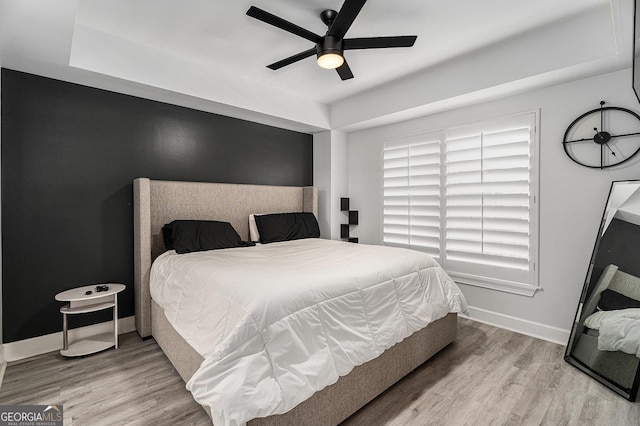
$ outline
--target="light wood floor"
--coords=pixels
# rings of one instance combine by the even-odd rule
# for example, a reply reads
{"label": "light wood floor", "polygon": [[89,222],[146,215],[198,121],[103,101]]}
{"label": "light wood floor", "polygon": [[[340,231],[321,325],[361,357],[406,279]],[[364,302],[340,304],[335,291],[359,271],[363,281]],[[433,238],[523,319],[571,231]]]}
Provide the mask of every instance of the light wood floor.
{"label": "light wood floor", "polygon": [[[628,402],[563,361],[564,347],[475,322],[459,319],[458,338],[455,342],[346,421],[342,426],[373,425],[565,425],[640,425],[640,403]],[[82,358],[68,359],[52,353],[8,364],[0,395],[0,404],[64,404],[65,425],[197,425],[210,423],[207,415],[192,399],[184,384],[153,339],[142,341],[133,333],[121,336],[120,348]]]}

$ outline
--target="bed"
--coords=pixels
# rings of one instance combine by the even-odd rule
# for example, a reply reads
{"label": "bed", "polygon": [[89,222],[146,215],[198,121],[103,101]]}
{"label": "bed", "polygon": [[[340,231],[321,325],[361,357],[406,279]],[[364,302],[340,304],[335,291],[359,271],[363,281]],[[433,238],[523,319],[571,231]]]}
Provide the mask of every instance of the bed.
{"label": "bed", "polygon": [[[573,351],[573,356],[590,369],[627,390],[631,389],[640,363],[640,278],[619,270],[617,265],[609,264],[603,270],[593,290],[583,306],[576,333],[577,338]],[[613,306],[613,304],[630,304],[629,306]]]}
{"label": "bed", "polygon": [[[290,187],[158,181],[140,178],[134,181],[134,224],[136,328],[141,337],[153,336],[186,383],[193,382],[205,360],[201,349],[197,350],[176,329],[173,323],[176,314],[170,315],[151,298],[150,281],[152,262],[166,251],[162,237],[162,226],[176,219],[214,220],[230,222],[243,238],[249,239],[249,215],[254,213],[307,212],[317,215],[317,190],[312,187]],[[456,333],[456,313],[445,313],[443,316],[409,335],[374,358],[357,366],[331,384],[314,393],[287,412],[250,419],[247,424],[251,426],[274,425],[337,425],[454,340]],[[252,248],[259,253],[265,248]]]}

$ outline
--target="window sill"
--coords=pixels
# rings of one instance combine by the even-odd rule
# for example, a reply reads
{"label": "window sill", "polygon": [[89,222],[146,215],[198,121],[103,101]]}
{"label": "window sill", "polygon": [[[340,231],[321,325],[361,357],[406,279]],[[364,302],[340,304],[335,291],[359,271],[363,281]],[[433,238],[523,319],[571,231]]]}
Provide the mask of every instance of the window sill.
{"label": "window sill", "polygon": [[468,274],[452,272],[448,272],[449,276],[457,283],[494,290],[520,295],[529,297],[533,297],[538,290],[542,290],[541,286],[530,285],[514,282],[504,280],[488,279]]}

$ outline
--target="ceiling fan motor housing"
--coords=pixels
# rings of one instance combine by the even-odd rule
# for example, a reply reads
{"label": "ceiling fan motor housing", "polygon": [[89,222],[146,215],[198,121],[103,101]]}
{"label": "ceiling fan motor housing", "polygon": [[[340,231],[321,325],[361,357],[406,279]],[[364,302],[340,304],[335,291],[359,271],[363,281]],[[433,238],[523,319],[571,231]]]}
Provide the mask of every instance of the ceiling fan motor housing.
{"label": "ceiling fan motor housing", "polygon": [[316,44],[316,48],[318,57],[325,54],[332,53],[342,56],[343,54],[343,39],[333,36],[326,35],[328,36],[323,37],[321,41]]}

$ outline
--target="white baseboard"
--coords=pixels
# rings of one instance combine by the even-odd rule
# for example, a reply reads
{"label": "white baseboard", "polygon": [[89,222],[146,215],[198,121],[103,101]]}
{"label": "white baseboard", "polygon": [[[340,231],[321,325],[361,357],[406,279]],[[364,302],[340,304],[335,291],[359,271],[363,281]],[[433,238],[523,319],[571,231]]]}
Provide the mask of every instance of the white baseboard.
{"label": "white baseboard", "polygon": [[519,318],[469,306],[468,309],[470,315],[458,314],[462,317],[519,333],[540,339],[566,346],[570,335],[570,330],[563,329]]}
{"label": "white baseboard", "polygon": [[[6,363],[62,349],[63,341],[62,331],[59,332],[4,344],[4,354]],[[71,341],[103,333],[113,332],[113,325],[111,321],[69,330],[69,340]],[[122,334],[135,331],[135,316],[118,319],[118,333]]]}

